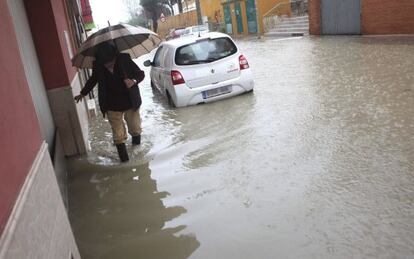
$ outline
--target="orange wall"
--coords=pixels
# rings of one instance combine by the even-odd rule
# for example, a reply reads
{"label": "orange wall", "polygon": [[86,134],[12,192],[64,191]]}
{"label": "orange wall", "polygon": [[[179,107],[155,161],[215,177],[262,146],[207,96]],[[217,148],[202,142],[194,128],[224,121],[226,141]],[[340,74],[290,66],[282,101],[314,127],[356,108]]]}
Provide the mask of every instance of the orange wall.
{"label": "orange wall", "polygon": [[280,15],[284,14],[289,15],[291,15],[291,10],[289,2],[291,2],[288,0],[257,0],[257,4],[259,21],[259,31],[261,32],[265,31],[262,29],[264,28],[263,19],[264,15],[272,9],[272,8],[281,3],[287,3],[283,5],[280,5],[279,9],[278,7],[277,9],[277,14]]}
{"label": "orange wall", "polygon": [[216,13],[219,14],[219,21],[222,22],[224,21],[224,15],[222,5],[220,0],[200,0],[200,4],[202,16],[206,16],[210,18],[208,19],[213,21],[215,18]]}
{"label": "orange wall", "polygon": [[286,3],[285,5],[281,6],[279,10],[281,10],[282,13],[286,13],[290,12],[290,6],[288,3],[291,1],[287,0],[257,0],[257,4],[260,12],[262,16],[263,15],[274,7],[280,3]]}

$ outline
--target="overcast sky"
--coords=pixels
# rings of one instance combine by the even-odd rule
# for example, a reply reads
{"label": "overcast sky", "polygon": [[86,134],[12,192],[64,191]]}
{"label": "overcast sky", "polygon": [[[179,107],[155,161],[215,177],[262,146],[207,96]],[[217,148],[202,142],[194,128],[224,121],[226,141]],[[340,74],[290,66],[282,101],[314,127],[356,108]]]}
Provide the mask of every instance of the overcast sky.
{"label": "overcast sky", "polygon": [[120,22],[124,22],[128,20],[128,13],[127,13],[122,0],[90,0],[94,21],[96,25],[100,28],[107,27],[107,21],[109,20],[112,25],[116,24]]}

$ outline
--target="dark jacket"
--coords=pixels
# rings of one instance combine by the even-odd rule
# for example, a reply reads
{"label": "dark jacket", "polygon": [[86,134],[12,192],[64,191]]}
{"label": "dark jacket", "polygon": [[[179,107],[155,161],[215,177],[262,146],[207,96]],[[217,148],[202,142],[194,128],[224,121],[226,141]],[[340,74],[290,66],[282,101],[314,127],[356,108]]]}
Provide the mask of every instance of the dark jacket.
{"label": "dark jacket", "polygon": [[98,99],[100,108],[104,116],[107,111],[125,111],[133,108],[138,109],[142,102],[138,86],[137,84],[128,89],[123,80],[127,78],[134,79],[139,83],[143,80],[145,76],[143,71],[133,62],[129,55],[130,54],[118,53],[116,59],[113,74],[108,71],[104,65],[96,61],[93,64],[92,76],[89,78],[81,92],[82,95],[87,95],[98,83]]}

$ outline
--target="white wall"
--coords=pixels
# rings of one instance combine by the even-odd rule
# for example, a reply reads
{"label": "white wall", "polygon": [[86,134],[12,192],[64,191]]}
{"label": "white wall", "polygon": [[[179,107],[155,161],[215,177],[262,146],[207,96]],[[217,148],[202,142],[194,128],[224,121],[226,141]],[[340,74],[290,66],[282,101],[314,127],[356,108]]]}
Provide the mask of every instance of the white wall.
{"label": "white wall", "polygon": [[41,147],[23,186],[20,192],[8,222],[0,239],[0,259],[18,259],[33,258],[68,259],[72,258],[76,259],[80,259],[80,255],[71,229],[69,221],[59,189],[51,159],[47,148],[47,144],[44,142]]}

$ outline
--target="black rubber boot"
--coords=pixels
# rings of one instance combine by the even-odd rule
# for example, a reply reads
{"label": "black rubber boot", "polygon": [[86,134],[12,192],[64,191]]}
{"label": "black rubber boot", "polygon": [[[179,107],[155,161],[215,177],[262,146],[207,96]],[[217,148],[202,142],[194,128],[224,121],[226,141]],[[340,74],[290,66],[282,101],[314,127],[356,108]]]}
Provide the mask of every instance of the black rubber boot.
{"label": "black rubber boot", "polygon": [[132,144],[135,145],[140,145],[141,141],[141,135],[137,135],[139,136],[132,136]]}
{"label": "black rubber boot", "polygon": [[129,158],[126,147],[124,143],[120,144],[118,144],[116,145],[120,160],[122,161],[120,162],[125,162],[129,161]]}

